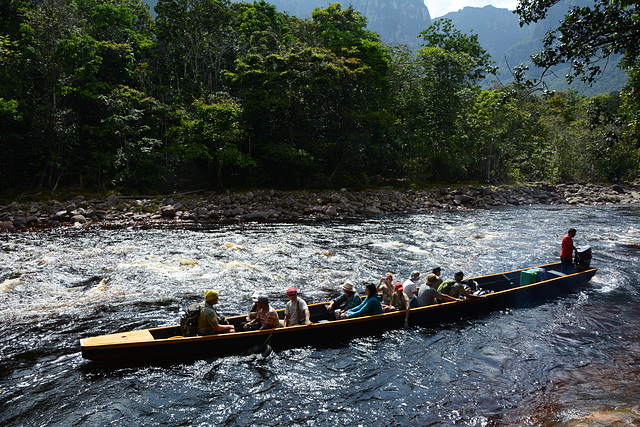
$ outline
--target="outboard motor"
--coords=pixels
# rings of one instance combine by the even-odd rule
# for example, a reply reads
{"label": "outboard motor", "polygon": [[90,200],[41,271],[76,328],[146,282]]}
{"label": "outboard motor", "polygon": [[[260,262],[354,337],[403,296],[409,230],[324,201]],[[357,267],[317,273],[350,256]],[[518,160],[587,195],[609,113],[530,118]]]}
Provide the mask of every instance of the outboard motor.
{"label": "outboard motor", "polygon": [[578,271],[582,271],[586,270],[590,268],[590,263],[592,256],[591,246],[583,246],[576,248],[576,254],[574,258],[574,265]]}

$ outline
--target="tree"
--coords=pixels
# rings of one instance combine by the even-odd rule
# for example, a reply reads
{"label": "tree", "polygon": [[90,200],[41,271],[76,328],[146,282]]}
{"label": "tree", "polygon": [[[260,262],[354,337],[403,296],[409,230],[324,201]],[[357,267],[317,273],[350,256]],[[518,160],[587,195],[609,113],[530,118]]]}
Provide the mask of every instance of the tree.
{"label": "tree", "polygon": [[[408,160],[408,171],[413,178],[431,180],[458,180],[466,178],[466,171],[468,164],[460,158],[470,152],[470,148],[464,145],[470,138],[463,138],[461,125],[465,114],[472,106],[479,92],[477,85],[487,72],[494,72],[489,56],[479,44],[475,35],[466,35],[455,29],[450,20],[438,20],[419,35],[423,38],[422,47],[416,51],[415,66],[405,66],[404,78],[411,86],[411,90],[402,94],[402,104],[406,110],[398,112],[408,127],[402,134],[405,141],[404,155]],[[406,54],[396,58],[409,64]]]}
{"label": "tree", "polygon": [[192,161],[203,161],[207,166],[208,174],[207,178],[211,184],[215,184],[220,188],[224,188],[223,171],[229,172],[235,167],[242,169],[255,166],[255,162],[250,155],[244,152],[242,144],[246,136],[241,124],[242,109],[239,104],[226,93],[219,93],[206,99],[198,99],[193,103],[189,112],[185,112],[180,124],[171,131],[177,143],[168,149],[169,154],[180,156]]}
{"label": "tree", "polygon": [[[549,31],[543,40],[543,50],[532,57],[534,63],[546,70],[563,62],[571,62],[572,70],[567,76],[568,81],[578,78],[586,82],[592,82],[599,77],[610,56],[616,54],[622,55],[620,66],[628,72],[629,79],[622,95],[624,103],[620,114],[624,114],[627,125],[623,136],[636,148],[636,153],[640,148],[640,101],[639,81],[640,57],[640,17],[638,7],[640,3],[633,0],[595,0],[587,5],[573,8],[564,18],[558,27]],[[560,0],[522,0],[515,10],[520,16],[521,25],[537,22],[545,18],[550,8]]]}

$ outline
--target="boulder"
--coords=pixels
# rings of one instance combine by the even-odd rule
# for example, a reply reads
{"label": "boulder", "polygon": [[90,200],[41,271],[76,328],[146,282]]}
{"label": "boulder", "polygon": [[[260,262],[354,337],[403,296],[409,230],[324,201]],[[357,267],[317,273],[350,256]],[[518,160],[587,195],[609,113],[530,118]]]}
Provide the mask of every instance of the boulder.
{"label": "boulder", "polygon": [[55,221],[64,221],[68,218],[68,214],[66,210],[62,210],[57,212],[52,216],[52,219]]}
{"label": "boulder", "polygon": [[88,222],[84,215],[78,214],[71,216],[71,222],[76,223],[84,224]]}
{"label": "boulder", "polygon": [[176,213],[176,209],[171,205],[167,205],[160,208],[160,213],[162,217],[167,218],[172,218],[174,217]]}
{"label": "boulder", "polygon": [[337,216],[338,214],[337,208],[334,206],[328,206],[324,211],[325,214],[329,216]]}
{"label": "boulder", "polygon": [[612,190],[620,194],[624,194],[625,192],[624,188],[620,185],[616,184],[612,186]]}

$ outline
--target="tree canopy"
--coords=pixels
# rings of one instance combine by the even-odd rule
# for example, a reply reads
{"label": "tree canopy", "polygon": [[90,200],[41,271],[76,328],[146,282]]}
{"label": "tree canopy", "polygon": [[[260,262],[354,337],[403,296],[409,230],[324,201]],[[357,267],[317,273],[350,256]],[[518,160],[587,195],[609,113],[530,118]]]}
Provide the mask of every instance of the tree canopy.
{"label": "tree canopy", "polygon": [[[212,188],[265,186],[281,188],[338,187],[411,182],[419,185],[445,181],[572,180],[631,180],[638,172],[638,100],[637,47],[631,40],[636,31],[635,2],[596,3],[596,7],[574,9],[560,29],[545,39],[546,49],[536,57],[537,64],[550,67],[562,60],[574,60],[576,76],[596,77],[593,53],[620,54],[631,78],[624,92],[585,98],[572,93],[534,95],[520,83],[483,90],[479,82],[494,70],[491,59],[473,34],[460,33],[448,20],[437,21],[421,33],[422,46],[412,53],[406,46],[385,46],[367,27],[367,19],[358,11],[337,3],[314,10],[309,20],[289,16],[263,0],[247,3],[224,0],[159,0],[154,18],[142,0],[0,0],[0,147],[0,190],[69,186],[101,190],[123,187],[142,189]],[[524,1],[519,8],[525,23],[541,18],[552,3]],[[589,23],[589,30],[580,29],[579,20]],[[598,18],[608,25],[596,31]]]}

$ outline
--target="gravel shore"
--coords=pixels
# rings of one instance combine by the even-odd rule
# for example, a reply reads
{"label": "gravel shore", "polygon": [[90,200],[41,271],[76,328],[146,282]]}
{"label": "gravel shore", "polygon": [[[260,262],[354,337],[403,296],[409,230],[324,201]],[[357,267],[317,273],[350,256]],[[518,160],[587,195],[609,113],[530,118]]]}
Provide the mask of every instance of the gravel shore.
{"label": "gravel shore", "polygon": [[106,223],[153,223],[190,221],[194,222],[265,221],[337,218],[350,218],[362,215],[374,215],[382,213],[409,213],[486,208],[509,205],[563,205],[640,204],[640,186],[632,185],[559,184],[531,183],[513,186],[467,186],[421,190],[384,188],[355,191],[342,190],[314,192],[265,190],[223,194],[214,193],[180,194],[152,197],[120,197],[113,194],[102,200],[88,199],[80,195],[68,201],[52,200],[46,203],[14,203],[0,207],[0,230],[8,231],[33,228]]}

